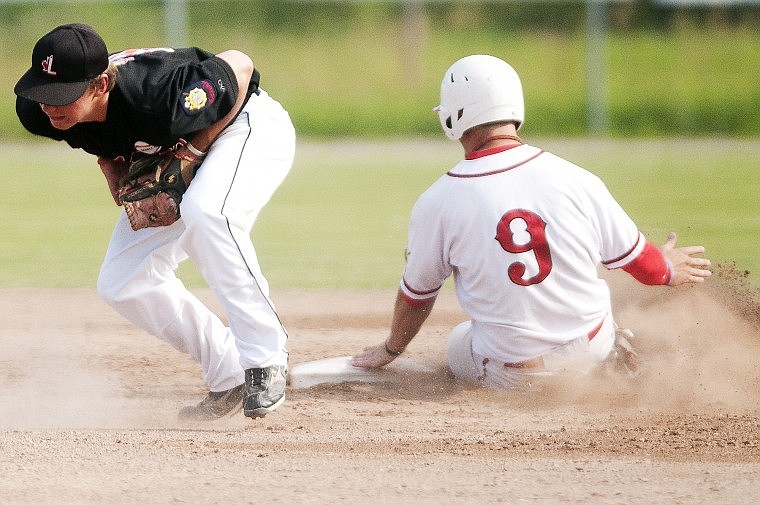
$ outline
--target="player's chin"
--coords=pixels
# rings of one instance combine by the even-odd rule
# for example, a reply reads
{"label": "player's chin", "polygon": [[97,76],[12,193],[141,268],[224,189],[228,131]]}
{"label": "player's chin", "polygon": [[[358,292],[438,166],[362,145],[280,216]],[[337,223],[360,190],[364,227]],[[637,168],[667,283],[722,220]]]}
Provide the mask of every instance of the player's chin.
{"label": "player's chin", "polygon": [[49,117],[51,125],[58,130],[67,130],[74,126],[76,122],[71,120],[66,117]]}

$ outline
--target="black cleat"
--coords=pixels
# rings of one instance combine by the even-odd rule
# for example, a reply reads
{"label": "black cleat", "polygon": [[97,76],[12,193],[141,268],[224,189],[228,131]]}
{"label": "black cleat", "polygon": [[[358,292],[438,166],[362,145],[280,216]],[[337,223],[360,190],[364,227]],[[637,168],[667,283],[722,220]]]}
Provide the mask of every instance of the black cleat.
{"label": "black cleat", "polygon": [[266,368],[253,368],[245,370],[245,388],[243,400],[244,415],[253,418],[263,417],[277,408],[285,401],[285,392],[287,367],[283,365],[274,365]]}
{"label": "black cleat", "polygon": [[178,415],[179,419],[184,420],[214,420],[238,411],[241,407],[245,383],[228,390],[219,392],[209,392],[207,396],[199,403],[193,406],[188,406],[181,409]]}

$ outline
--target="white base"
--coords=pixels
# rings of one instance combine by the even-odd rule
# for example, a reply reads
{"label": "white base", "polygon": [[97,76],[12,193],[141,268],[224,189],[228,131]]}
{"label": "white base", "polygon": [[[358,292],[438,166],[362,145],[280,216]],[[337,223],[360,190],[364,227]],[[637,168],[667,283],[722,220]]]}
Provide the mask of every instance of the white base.
{"label": "white base", "polygon": [[367,382],[371,383],[392,382],[402,380],[410,374],[430,373],[435,371],[430,367],[406,358],[398,358],[384,367],[377,369],[356,368],[350,364],[351,356],[342,357],[328,358],[296,364],[289,370],[288,377],[289,385],[294,388],[306,388],[321,384],[337,384],[347,382]]}

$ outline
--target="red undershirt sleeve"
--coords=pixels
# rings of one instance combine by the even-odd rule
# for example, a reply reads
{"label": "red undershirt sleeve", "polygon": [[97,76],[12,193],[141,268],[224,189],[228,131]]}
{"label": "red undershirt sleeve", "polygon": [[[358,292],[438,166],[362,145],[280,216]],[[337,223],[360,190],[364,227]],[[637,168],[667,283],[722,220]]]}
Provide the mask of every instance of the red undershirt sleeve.
{"label": "red undershirt sleeve", "polygon": [[670,282],[672,274],[671,266],[664,256],[659,248],[647,240],[643,251],[632,261],[621,268],[628,273],[641,283],[648,285],[664,285]]}

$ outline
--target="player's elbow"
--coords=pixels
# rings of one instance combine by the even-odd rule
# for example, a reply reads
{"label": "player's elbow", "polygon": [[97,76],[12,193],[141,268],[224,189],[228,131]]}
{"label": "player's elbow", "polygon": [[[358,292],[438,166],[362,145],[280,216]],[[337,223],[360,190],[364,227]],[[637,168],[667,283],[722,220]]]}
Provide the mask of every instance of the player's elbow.
{"label": "player's elbow", "polygon": [[246,54],[238,50],[228,50],[216,55],[218,57],[228,63],[235,73],[239,82],[248,82],[253,74],[254,64],[251,58]]}

